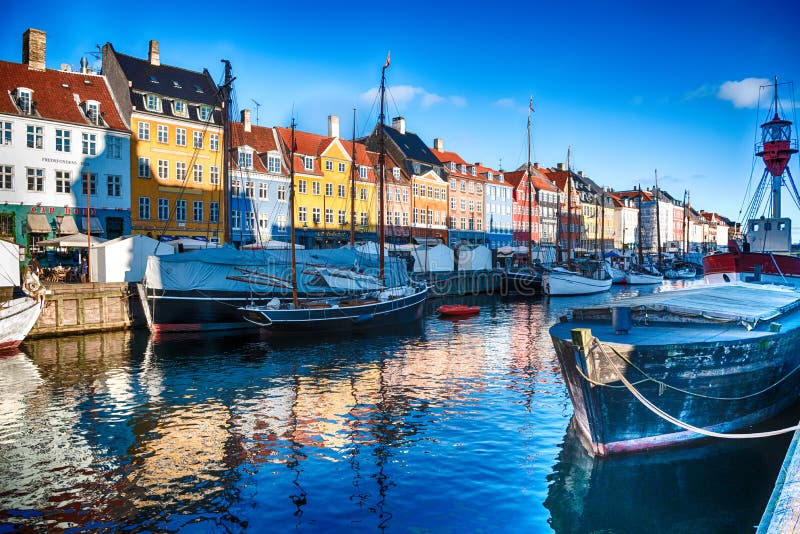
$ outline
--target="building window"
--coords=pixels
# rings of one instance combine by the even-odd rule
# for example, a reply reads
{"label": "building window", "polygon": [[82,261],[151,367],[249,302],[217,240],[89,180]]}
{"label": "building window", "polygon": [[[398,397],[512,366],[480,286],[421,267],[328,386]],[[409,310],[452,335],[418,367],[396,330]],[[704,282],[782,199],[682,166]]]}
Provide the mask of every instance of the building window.
{"label": "building window", "polygon": [[310,156],[304,156],[304,168],[307,170],[313,170],[314,168],[313,158]]}
{"label": "building window", "polygon": [[286,201],[287,197],[286,198],[287,186],[283,184],[281,184],[277,186],[277,200],[282,201]]}
{"label": "building window", "polygon": [[169,160],[163,160],[159,159],[157,166],[157,175],[159,179],[164,179],[164,180],[168,179]]}
{"label": "building window", "polygon": [[415,207],[413,210],[413,223],[416,224],[419,222],[419,209]]}
{"label": "building window", "polygon": [[17,94],[16,103],[21,112],[27,114],[32,114],[32,94],[31,90],[27,89],[18,88],[16,91]]}
{"label": "building window", "polygon": [[287,219],[286,215],[282,214],[279,214],[276,219],[277,226],[279,230],[283,231],[286,229],[287,223]]}
{"label": "building window", "polygon": [[466,209],[466,200],[463,198],[461,198],[460,201],[460,207],[461,211],[465,211]]}
{"label": "building window", "polygon": [[450,200],[450,209],[452,210],[456,210],[456,199],[455,197],[451,197]]}
{"label": "building window", "polygon": [[85,155],[96,155],[96,134],[82,133],[82,153]]}
{"label": "building window", "polygon": [[332,224],[333,222],[333,209],[329,208],[325,208],[325,220],[326,224]]}
{"label": "building window", "polygon": [[440,197],[439,188],[434,188],[434,198],[437,200],[439,200]]}
{"label": "building window", "polygon": [[414,183],[413,186],[413,196],[418,196],[418,184]]}
{"label": "building window", "polygon": [[121,197],[121,183],[122,177],[118,175],[107,175],[107,195],[110,197]]}
{"label": "building window", "polygon": [[267,183],[259,183],[259,199],[264,200],[269,200],[269,188]]}
{"label": "building window", "polygon": [[211,118],[211,111],[212,111],[211,107],[203,105],[202,104],[199,108],[199,116],[201,121],[209,121]]}
{"label": "building window", "polygon": [[326,183],[325,186],[325,196],[331,197],[332,195],[333,197],[333,184],[329,183]]}
{"label": "building window", "polygon": [[149,141],[150,139],[150,124],[147,122],[140,121],[138,125],[138,140]]}
{"label": "building window", "polygon": [[305,180],[299,180],[298,183],[298,193],[302,194],[306,194],[307,192],[307,181]]}
{"label": "building window", "polygon": [[460,229],[462,230],[466,230],[466,219],[465,217],[461,217],[460,220]]}
{"label": "building window", "polygon": [[89,175],[89,179],[88,183],[85,177],[85,174],[83,174],[83,180],[81,181],[82,185],[82,194],[87,196],[87,184],[89,187],[89,194],[93,195],[97,194],[97,173],[93,173]]}
{"label": "building window", "polygon": [[365,201],[367,200],[367,189],[365,188],[360,188],[360,200]]}
{"label": "building window", "polygon": [[482,203],[481,201],[477,201],[476,205],[476,209],[478,213],[482,212]]}
{"label": "building window", "polygon": [[0,121],[0,145],[12,145],[12,123],[7,121]]}
{"label": "building window", "polygon": [[204,207],[203,201],[193,201],[193,220],[197,222],[202,222],[204,214],[203,215]]}
{"label": "building window", "polygon": [[209,222],[215,223],[219,222],[219,202],[209,202]]}
{"label": "building window", "polygon": [[71,193],[71,176],[69,171],[62,171],[59,170],[55,171],[56,183],[56,193]]}
{"label": "building window", "polygon": [[407,212],[403,212],[402,216],[403,216],[402,220],[402,224],[405,226],[408,226],[409,224],[409,217]]}
{"label": "building window", "polygon": [[339,224],[341,225],[345,225],[346,223],[346,213],[343,209],[338,211],[338,216]]}
{"label": "building window", "polygon": [[175,217],[177,221],[185,222],[187,215],[187,204],[186,200],[181,199],[176,201],[176,215]]}
{"label": "building window", "polygon": [[169,142],[168,135],[168,126],[159,124],[157,127],[157,142],[165,144]]}
{"label": "building window", "polygon": [[182,181],[186,181],[187,168],[187,164],[184,162],[176,162],[176,180]]}
{"label": "building window", "polygon": [[158,198],[158,221],[165,221],[169,219],[169,198]]}
{"label": "building window", "polygon": [[176,145],[179,146],[186,146],[186,129],[184,128],[176,128]]}
{"label": "building window", "polygon": [[404,189],[403,192],[403,203],[408,203],[409,199],[408,189]]}
{"label": "building window", "polygon": [[26,168],[27,176],[27,190],[29,191],[40,192],[44,191],[44,169]]}
{"label": "building window", "polygon": [[479,231],[482,231],[482,219],[478,218],[476,221],[477,227],[475,228]]}
{"label": "building window", "polygon": [[241,212],[238,210],[232,210],[231,213],[231,225],[233,229],[240,229],[241,227]]}
{"label": "building window", "polygon": [[193,179],[195,183],[201,183],[203,180],[203,168],[202,164],[194,164],[193,167]]}
{"label": "building window", "polygon": [[245,184],[245,194],[246,198],[251,199],[255,198],[254,197],[254,183],[251,181],[246,181]]}
{"label": "building window", "polygon": [[217,134],[210,134],[209,148],[213,151],[219,151],[219,135]]}
{"label": "building window", "polygon": [[433,188],[432,186],[428,186],[427,189],[427,194],[428,198],[433,198]]}
{"label": "building window", "polygon": [[151,215],[150,208],[150,197],[139,197],[138,211],[138,215],[139,219],[144,220],[149,220]]}
{"label": "building window", "polygon": [[341,198],[345,198],[346,194],[346,189],[345,185],[341,184],[339,184],[338,187],[338,196]]}
{"label": "building window", "polygon": [[268,155],[267,161],[268,163],[268,171],[272,173],[281,173],[281,161],[279,157],[272,155]]}
{"label": "building window", "polygon": [[173,107],[175,115],[183,117],[188,117],[188,107],[186,102],[181,100],[175,100],[173,103]]}
{"label": "building window", "polygon": [[477,189],[477,193],[482,193],[483,191],[483,187],[481,183],[478,183],[476,187]]}
{"label": "building window", "polygon": [[210,166],[210,184],[215,185],[219,185],[219,167],[215,166]]}
{"label": "building window", "polygon": [[338,170],[340,173],[344,173],[346,170],[346,166],[344,162],[339,162],[338,165]]}
{"label": "building window", "polygon": [[100,117],[99,112],[99,103],[92,101],[86,101],[86,114],[91,123],[98,126]]}
{"label": "building window", "polygon": [[43,149],[43,127],[41,126],[27,125],[27,148]]}
{"label": "building window", "polygon": [[303,206],[300,206],[298,212],[298,221],[301,222],[307,222],[307,208]]}
{"label": "building window", "polygon": [[395,179],[398,180],[400,179],[400,168],[396,167],[393,167],[392,170],[392,174]]}
{"label": "building window", "polygon": [[320,190],[321,192],[320,183],[316,181],[312,182],[312,191],[313,195],[320,196]]}
{"label": "building window", "polygon": [[13,166],[9,165],[0,165],[0,189],[5,190],[13,190]]}
{"label": "building window", "polygon": [[361,221],[361,225],[365,227],[368,225],[368,213],[366,212],[362,212],[360,213]]}
{"label": "building window", "polygon": [[333,167],[333,162],[329,160],[326,160],[325,163],[325,167],[326,171],[332,171]]}
{"label": "building window", "polygon": [[150,111],[161,112],[162,110],[162,105],[161,98],[154,94],[147,94],[145,98],[145,105],[146,109]]}
{"label": "building window", "polygon": [[231,195],[234,197],[239,197],[241,194],[241,181],[239,180],[232,180],[231,183]]}
{"label": "building window", "polygon": [[138,176],[141,178],[150,178],[150,158],[138,157]]}
{"label": "building window", "polygon": [[240,168],[248,169],[252,168],[253,164],[253,156],[251,152],[245,151],[239,151],[239,160],[238,164]]}
{"label": "building window", "polygon": [[63,129],[56,129],[56,151],[65,152],[71,152],[71,131]]}
{"label": "building window", "polygon": [[106,153],[107,159],[121,159],[122,138],[114,136],[107,136],[106,141]]}
{"label": "building window", "polygon": [[469,200],[469,211],[472,212],[474,211],[474,202],[473,200]]}
{"label": "building window", "polygon": [[264,235],[269,236],[269,222],[268,215],[264,213],[260,213],[258,217],[259,220],[258,225],[260,230],[265,230]]}
{"label": "building window", "polygon": [[312,209],[312,220],[314,224],[319,224],[321,221],[321,209],[316,207]]}
{"label": "building window", "polygon": [[193,148],[202,149],[203,147],[204,136],[203,132],[199,131],[195,131],[194,133],[193,131]]}
{"label": "building window", "polygon": [[369,167],[365,166],[359,166],[359,175],[361,179],[367,179],[368,175],[368,171]]}
{"label": "building window", "polygon": [[469,183],[469,191],[470,193],[474,193],[475,191],[475,183],[471,181]]}

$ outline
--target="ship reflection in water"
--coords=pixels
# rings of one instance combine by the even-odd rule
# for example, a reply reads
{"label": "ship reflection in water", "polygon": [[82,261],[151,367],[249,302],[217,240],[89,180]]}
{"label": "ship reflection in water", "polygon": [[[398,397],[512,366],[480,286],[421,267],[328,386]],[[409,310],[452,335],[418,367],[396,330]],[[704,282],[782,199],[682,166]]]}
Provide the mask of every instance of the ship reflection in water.
{"label": "ship reflection in water", "polygon": [[657,455],[601,462],[588,457],[568,427],[572,410],[546,329],[558,316],[584,300],[503,301],[486,296],[458,301],[481,306],[481,315],[454,321],[438,320],[433,309],[443,302],[429,303],[425,322],[390,334],[296,340],[272,339],[255,334],[150,336],[144,332],[124,332],[30,341],[19,354],[0,359],[0,523],[12,528],[102,530],[280,531],[297,527],[315,530],[490,530],[579,532],[606,529],[618,532],[698,526],[703,530],[745,530],[759,519],[787,445],[776,440],[754,444],[726,443],[691,450],[688,456]]}

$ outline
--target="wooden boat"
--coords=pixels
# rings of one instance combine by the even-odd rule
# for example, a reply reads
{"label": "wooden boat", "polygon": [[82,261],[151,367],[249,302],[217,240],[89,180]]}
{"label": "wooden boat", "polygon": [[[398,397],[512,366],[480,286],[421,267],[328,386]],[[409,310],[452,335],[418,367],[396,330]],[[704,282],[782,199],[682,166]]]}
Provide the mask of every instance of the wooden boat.
{"label": "wooden boat", "polygon": [[575,418],[589,452],[601,456],[673,446],[724,433],[735,432],[773,416],[796,401],[800,390],[800,292],[775,286],[731,282],[670,291],[632,298],[607,305],[573,310],[571,319],[565,318],[549,330],[575,411]]}
{"label": "wooden boat", "polygon": [[44,304],[43,300],[25,296],[0,303],[0,352],[7,351],[20,345],[38,320]]}
{"label": "wooden boat", "polygon": [[664,278],[673,280],[690,279],[695,278],[697,275],[695,268],[688,264],[675,264],[664,270]]}
{"label": "wooden boat", "polygon": [[591,271],[581,268],[577,270],[570,270],[564,267],[556,267],[544,270],[543,279],[543,287],[546,294],[553,296],[564,296],[593,294],[609,290],[612,284],[612,279],[602,268]]}
{"label": "wooden boat", "polygon": [[453,305],[443,305],[436,309],[438,313],[445,316],[464,316],[477,314],[481,311],[479,306],[469,306],[462,304],[455,304]]}
{"label": "wooden boat", "polygon": [[634,269],[629,269],[626,273],[626,283],[632,285],[648,285],[661,284],[665,278],[662,274],[658,274],[651,272],[642,271]]}

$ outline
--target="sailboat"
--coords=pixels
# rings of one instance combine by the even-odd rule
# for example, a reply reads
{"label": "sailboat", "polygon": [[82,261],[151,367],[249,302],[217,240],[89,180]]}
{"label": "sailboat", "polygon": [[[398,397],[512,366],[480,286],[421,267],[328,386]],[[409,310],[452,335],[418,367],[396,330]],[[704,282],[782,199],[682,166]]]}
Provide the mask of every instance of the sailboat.
{"label": "sailboat", "polygon": [[[568,242],[567,250],[568,258],[566,265],[560,265],[545,269],[542,278],[542,282],[545,293],[552,296],[564,296],[594,294],[609,290],[612,284],[612,279],[607,272],[603,261],[589,261],[578,264],[574,263],[571,258],[572,248],[572,178],[569,154],[568,150],[567,181],[567,206]],[[558,240],[560,240],[560,220],[558,226]]]}
{"label": "sailboat", "polygon": [[641,186],[637,197],[638,211],[638,220],[637,224],[638,232],[638,264],[629,266],[625,272],[625,280],[627,284],[634,285],[653,285],[662,283],[664,278],[663,274],[654,269],[649,269],[644,265],[643,256],[643,251],[641,246],[642,240],[641,196]]}
{"label": "sailboat", "polygon": [[10,298],[6,300],[0,300],[0,354],[5,354],[20,345],[37,321],[44,306],[45,289],[39,281],[37,272],[30,265],[26,268],[23,282],[20,285],[19,265],[18,260],[19,254],[17,245],[6,241],[0,241],[0,287],[7,288],[20,287],[25,295],[18,298]]}
{"label": "sailboat", "polygon": [[[422,319],[423,306],[428,294],[428,286],[423,282],[415,282],[409,279],[405,267],[398,258],[389,258],[390,268],[387,274],[384,223],[385,135],[385,72],[389,65],[389,56],[382,69],[380,90],[381,100],[379,123],[380,148],[379,157],[379,194],[380,203],[378,222],[379,232],[378,259],[379,266],[377,277],[372,277],[377,285],[366,290],[362,288],[372,273],[349,274],[343,277],[339,271],[325,271],[329,277],[338,277],[338,281],[357,282],[358,290],[326,298],[299,300],[298,291],[294,217],[290,215],[292,264],[291,273],[291,299],[274,298],[265,304],[243,306],[239,308],[245,321],[275,333],[336,331],[336,332],[360,330],[397,325]],[[293,215],[295,194],[294,175],[295,125],[293,120],[291,133],[289,213]],[[355,165],[355,150],[352,158]]]}

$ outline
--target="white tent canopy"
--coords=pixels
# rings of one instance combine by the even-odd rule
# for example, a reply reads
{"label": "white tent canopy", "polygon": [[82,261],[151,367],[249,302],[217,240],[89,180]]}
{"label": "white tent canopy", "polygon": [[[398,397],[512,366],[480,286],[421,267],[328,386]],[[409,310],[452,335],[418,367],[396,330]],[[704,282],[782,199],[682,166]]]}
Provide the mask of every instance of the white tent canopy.
{"label": "white tent canopy", "polygon": [[0,240],[0,287],[12,287],[20,285],[20,247],[16,244],[4,240]]}
{"label": "white tent canopy", "polygon": [[463,246],[459,248],[458,255],[458,267],[459,271],[491,270],[492,266],[491,259],[492,255],[490,249],[482,245],[478,246]]}
{"label": "white tent canopy", "polygon": [[412,254],[414,258],[414,272],[446,272],[454,270],[454,251],[443,244],[440,244],[430,248],[426,247],[420,247],[413,250]]}
{"label": "white tent canopy", "polygon": [[[274,240],[270,240],[265,243],[253,243],[242,246],[242,249],[249,250],[259,250],[264,249],[268,250],[291,249],[291,243],[289,242]],[[296,244],[294,248],[299,250],[306,248],[302,245]]]}
{"label": "white tent canopy", "polygon": [[[38,246],[49,247],[76,248],[88,248],[88,235],[81,233],[62,236],[38,242]],[[107,241],[105,239],[93,236],[91,239],[92,248]]]}
{"label": "white tent canopy", "polygon": [[221,247],[221,245],[217,243],[201,240],[190,238],[180,238],[173,240],[164,242],[163,244],[169,245],[177,249],[181,248],[184,250],[196,250]]}
{"label": "white tent canopy", "polygon": [[92,247],[91,258],[92,280],[96,282],[138,282],[142,280],[147,264],[147,257],[151,255],[171,255],[176,251],[171,247],[159,245],[159,241],[143,235],[131,235],[114,239]]}

